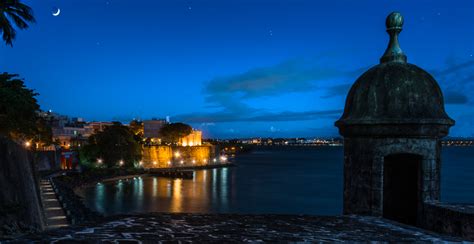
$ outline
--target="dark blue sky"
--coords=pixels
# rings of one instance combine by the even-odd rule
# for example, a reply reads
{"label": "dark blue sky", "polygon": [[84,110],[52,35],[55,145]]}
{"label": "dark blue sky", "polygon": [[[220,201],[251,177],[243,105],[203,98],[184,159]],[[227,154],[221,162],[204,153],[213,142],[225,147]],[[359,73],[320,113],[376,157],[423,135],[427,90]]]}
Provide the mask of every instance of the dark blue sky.
{"label": "dark blue sky", "polygon": [[[149,119],[170,116],[172,121],[182,121],[204,130],[205,137],[290,136],[308,137],[338,135],[333,123],[340,115],[349,86],[363,71],[376,64],[386,48],[387,40],[384,23],[386,15],[395,10],[401,12],[405,18],[404,29],[400,36],[401,46],[407,55],[409,61],[429,71],[439,82],[445,95],[448,114],[458,122],[451,132],[452,136],[474,136],[474,1],[396,1],[232,0],[193,0],[25,0],[34,10],[38,22],[28,30],[19,32],[13,48],[0,45],[0,65],[3,71],[20,74],[26,81],[27,85],[40,93],[39,100],[43,109],[91,120],[120,120],[126,122],[133,118]],[[61,8],[61,14],[56,17],[52,16],[53,7]]]}

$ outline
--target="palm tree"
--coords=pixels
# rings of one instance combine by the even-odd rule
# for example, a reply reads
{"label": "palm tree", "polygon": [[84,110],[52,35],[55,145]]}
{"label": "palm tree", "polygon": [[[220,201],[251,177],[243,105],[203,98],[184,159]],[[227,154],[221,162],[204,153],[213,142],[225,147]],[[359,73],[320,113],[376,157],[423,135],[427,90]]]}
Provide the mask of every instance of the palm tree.
{"label": "palm tree", "polygon": [[28,6],[20,2],[20,0],[0,0],[0,30],[3,34],[3,39],[7,45],[13,46],[13,41],[16,35],[16,32],[12,25],[12,21],[19,29],[25,29],[29,27],[27,22],[34,23],[35,19],[32,12],[32,9]]}

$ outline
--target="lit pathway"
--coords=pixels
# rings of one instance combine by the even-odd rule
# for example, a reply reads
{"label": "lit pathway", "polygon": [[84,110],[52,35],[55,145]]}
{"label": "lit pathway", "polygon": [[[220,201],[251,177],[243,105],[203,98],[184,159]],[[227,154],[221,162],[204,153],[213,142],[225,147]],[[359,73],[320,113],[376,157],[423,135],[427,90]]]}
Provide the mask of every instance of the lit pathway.
{"label": "lit pathway", "polygon": [[68,226],[68,222],[65,214],[60,204],[49,180],[44,180],[44,178],[41,182],[41,193],[46,220],[46,228],[51,229]]}

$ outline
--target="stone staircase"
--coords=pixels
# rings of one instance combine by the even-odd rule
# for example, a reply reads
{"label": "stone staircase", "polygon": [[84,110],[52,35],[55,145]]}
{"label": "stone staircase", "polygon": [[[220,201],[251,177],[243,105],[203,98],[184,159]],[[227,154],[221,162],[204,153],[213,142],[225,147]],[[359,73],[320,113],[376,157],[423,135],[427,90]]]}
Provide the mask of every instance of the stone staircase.
{"label": "stone staircase", "polygon": [[51,229],[69,226],[68,220],[52,186],[50,181],[46,179],[42,179],[40,185],[41,193],[46,220],[46,228]]}

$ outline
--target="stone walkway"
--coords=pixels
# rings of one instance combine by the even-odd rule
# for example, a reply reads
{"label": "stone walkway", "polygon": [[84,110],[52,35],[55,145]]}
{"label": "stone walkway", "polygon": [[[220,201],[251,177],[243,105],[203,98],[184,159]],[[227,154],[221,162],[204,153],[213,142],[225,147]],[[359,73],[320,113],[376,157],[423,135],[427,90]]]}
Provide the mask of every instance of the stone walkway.
{"label": "stone walkway", "polygon": [[59,243],[82,242],[139,243],[174,242],[188,242],[192,241],[206,243],[261,242],[338,242],[344,241],[355,242],[377,241],[382,242],[440,242],[451,241],[458,242],[462,240],[452,237],[444,236],[374,217],[346,216],[329,217],[319,216],[273,215],[245,215],[223,214],[147,214],[149,215],[118,216],[96,224],[62,228],[35,235],[25,237],[17,242],[52,242]]}
{"label": "stone walkway", "polygon": [[46,221],[46,225],[47,229],[51,229],[63,227],[68,227],[68,222],[66,216],[60,204],[49,180],[43,179],[40,186],[42,200],[45,213]]}

